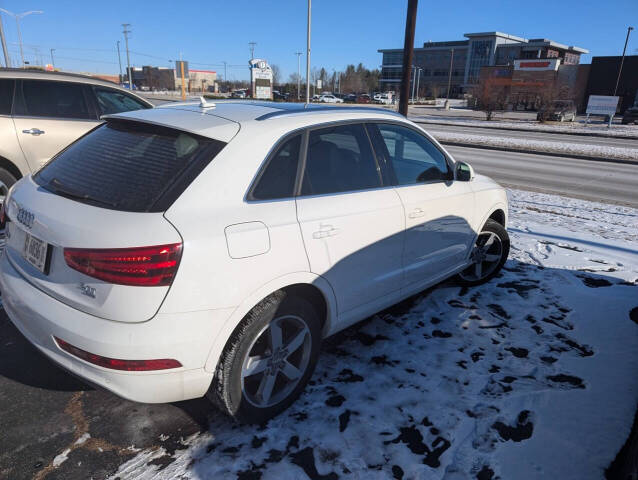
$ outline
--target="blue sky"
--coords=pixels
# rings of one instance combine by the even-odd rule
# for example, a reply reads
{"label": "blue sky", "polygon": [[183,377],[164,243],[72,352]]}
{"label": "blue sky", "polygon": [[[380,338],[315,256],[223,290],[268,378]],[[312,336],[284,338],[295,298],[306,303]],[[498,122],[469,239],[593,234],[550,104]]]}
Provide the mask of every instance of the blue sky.
{"label": "blue sky", "polygon": [[[210,69],[223,73],[222,61],[228,62],[228,78],[243,79],[248,78],[249,41],[256,41],[255,55],[280,66],[284,78],[298,69],[295,51],[306,51],[306,0],[214,1],[188,2],[156,0],[152,2],[138,1],[0,0],[0,7],[16,12],[43,10],[45,14],[28,16],[22,20],[21,27],[26,60],[38,62],[38,51],[44,63],[50,62],[50,48],[55,48],[56,66],[71,70],[118,73],[116,40],[123,40],[121,23],[130,23],[132,31],[130,39],[131,61],[136,66],[149,64],[167,66],[183,52],[184,59],[191,61],[191,68]],[[638,29],[638,0],[612,0],[608,1],[564,0],[525,2],[480,0],[468,1],[431,2],[420,0],[419,5],[415,45],[428,41],[462,39],[464,33],[496,30],[527,38],[549,38],[558,42],[587,48],[591,53],[582,59],[589,64],[591,56],[621,54],[629,22]],[[361,62],[370,69],[382,63],[378,48],[399,48],[403,46],[406,0],[313,0],[312,66],[340,70],[348,64]],[[15,62],[19,57],[15,20],[2,13],[2,19],[11,55]],[[638,54],[638,32],[634,30],[627,53]],[[305,53],[302,59],[302,73],[305,65]]]}

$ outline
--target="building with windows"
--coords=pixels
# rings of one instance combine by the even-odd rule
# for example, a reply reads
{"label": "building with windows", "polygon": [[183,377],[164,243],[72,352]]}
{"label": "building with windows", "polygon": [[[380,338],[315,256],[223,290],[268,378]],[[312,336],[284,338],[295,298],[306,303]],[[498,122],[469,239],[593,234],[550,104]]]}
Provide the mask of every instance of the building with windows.
{"label": "building with windows", "polygon": [[[574,65],[579,63],[581,54],[589,53],[586,49],[561,44],[547,39],[527,39],[499,32],[465,33],[466,40],[434,42],[425,42],[422,47],[414,49],[412,79],[417,82],[420,95],[441,96],[447,92],[448,77],[451,71],[451,95],[456,96],[466,91],[478,83],[481,68],[485,66],[512,66],[516,60],[530,59],[559,59],[561,64]],[[403,49],[379,49],[383,56],[381,69],[380,84],[382,90],[398,90],[402,73]]]}
{"label": "building with windows", "polygon": [[614,95],[614,89],[619,99],[619,112],[622,113],[628,108],[632,106],[638,94],[638,55],[627,55],[624,60],[620,77],[620,79],[618,79],[622,57],[618,56],[613,56],[593,57],[586,92],[587,98],[591,95]]}

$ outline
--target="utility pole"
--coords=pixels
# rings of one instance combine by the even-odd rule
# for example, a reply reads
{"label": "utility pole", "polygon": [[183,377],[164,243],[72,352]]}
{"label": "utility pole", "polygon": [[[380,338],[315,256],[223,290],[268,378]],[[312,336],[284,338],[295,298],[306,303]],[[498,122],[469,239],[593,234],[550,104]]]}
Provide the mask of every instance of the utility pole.
{"label": "utility pole", "polygon": [[448,85],[447,90],[446,101],[444,107],[445,110],[449,110],[449,101],[451,86],[451,77],[453,65],[454,54],[454,50],[452,47],[451,51],[450,68],[449,66]]}
{"label": "utility pole", "polygon": [[132,75],[130,63],[130,58],[128,40],[128,35],[132,31],[127,27],[130,27],[130,24],[126,23],[122,25],[124,29],[123,32],[125,39],[125,44],[127,59],[127,67],[129,87],[131,91],[133,90]]}
{"label": "utility pole", "polygon": [[251,60],[254,59],[254,50],[257,43],[253,41],[252,41],[248,43],[250,49],[251,55]]}
{"label": "utility pole", "polygon": [[11,67],[9,54],[8,51],[4,34],[2,20],[0,16],[0,38],[2,45],[4,56],[5,61],[5,65],[6,69]]}
{"label": "utility pole", "polygon": [[184,63],[182,58],[182,54],[180,51],[180,59],[181,79],[181,97],[182,101],[186,101],[185,86],[185,80]]}
{"label": "utility pole", "polygon": [[410,78],[413,56],[413,52],[418,0],[408,0],[408,6],[406,18],[405,37],[403,53],[402,74],[402,79],[400,89],[399,113],[407,117],[408,111],[408,105],[410,90]]}
{"label": "utility pole", "polygon": [[225,61],[223,61],[224,69],[224,82],[227,82],[227,62]]}
{"label": "utility pole", "polygon": [[51,62],[53,69],[55,69],[55,66],[53,53],[56,49],[55,48],[51,48],[50,50]]}
{"label": "utility pole", "polygon": [[297,99],[299,102],[300,98],[300,85],[301,81],[300,70],[300,56],[304,53],[302,52],[295,52],[295,56],[296,54],[298,58],[298,76],[297,81],[298,79],[297,86]]}
{"label": "utility pole", "polygon": [[616,96],[617,91],[622,71],[625,55],[629,37],[631,32],[634,28],[630,25],[627,30],[627,34],[620,65],[616,84],[614,91],[613,96]]}
{"label": "utility pole", "polygon": [[119,39],[116,43],[118,56],[119,70],[119,81],[120,87],[123,79],[122,74],[121,56],[120,53],[120,43]]}
{"label": "utility pole", "polygon": [[310,104],[310,72],[311,50],[311,0],[308,0],[307,15],[307,38],[306,67],[306,105]]}

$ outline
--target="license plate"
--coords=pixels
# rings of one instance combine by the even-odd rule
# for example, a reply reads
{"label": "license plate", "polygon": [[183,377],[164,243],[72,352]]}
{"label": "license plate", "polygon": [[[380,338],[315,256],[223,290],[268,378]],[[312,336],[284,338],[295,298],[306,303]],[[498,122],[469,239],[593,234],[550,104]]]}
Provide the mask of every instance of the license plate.
{"label": "license plate", "polygon": [[47,257],[49,246],[47,243],[27,233],[25,237],[25,240],[23,252],[23,257],[30,263],[40,271],[46,274],[47,262]]}

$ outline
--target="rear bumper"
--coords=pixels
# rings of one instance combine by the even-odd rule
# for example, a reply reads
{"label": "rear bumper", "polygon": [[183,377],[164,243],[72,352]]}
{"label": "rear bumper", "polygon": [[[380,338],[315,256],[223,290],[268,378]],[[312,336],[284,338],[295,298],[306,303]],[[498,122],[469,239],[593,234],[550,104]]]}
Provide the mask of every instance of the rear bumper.
{"label": "rear bumper", "polygon": [[[6,255],[2,254],[0,261],[0,289],[5,310],[11,320],[26,338],[53,361],[74,374],[129,400],[147,403],[164,403],[202,397],[209,387],[213,374],[204,369],[208,355],[222,324],[232,314],[232,309],[216,310],[178,314],[158,314],[151,320],[141,323],[128,323],[105,320],[71,308],[37,289],[22,277],[11,264]],[[171,358],[178,360],[183,367],[170,370],[143,372],[121,372],[97,366],[80,359],[60,349],[52,337],[57,337],[83,350],[106,357],[124,359],[148,359]]]}

